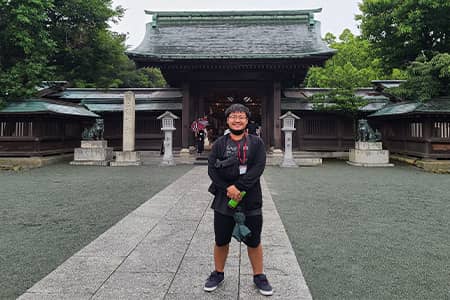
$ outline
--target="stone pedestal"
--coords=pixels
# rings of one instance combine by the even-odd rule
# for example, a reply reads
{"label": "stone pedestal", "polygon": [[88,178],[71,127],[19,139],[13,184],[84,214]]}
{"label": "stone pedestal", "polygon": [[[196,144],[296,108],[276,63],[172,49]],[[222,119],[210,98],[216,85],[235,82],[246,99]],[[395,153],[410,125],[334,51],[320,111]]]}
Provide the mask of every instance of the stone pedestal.
{"label": "stone pedestal", "polygon": [[81,142],[81,148],[76,148],[74,152],[74,160],[69,164],[74,165],[87,165],[108,166],[110,162],[113,158],[113,148],[107,146],[107,141],[103,140],[93,140],[91,141],[85,140]]}
{"label": "stone pedestal", "polygon": [[281,164],[279,165],[282,167],[288,167],[293,168],[298,167],[298,166],[294,159],[292,152],[292,134],[293,130],[288,130],[283,128],[282,130],[284,131],[285,135],[285,151],[283,160]]}
{"label": "stone pedestal", "polygon": [[395,166],[389,162],[389,151],[382,149],[382,142],[355,142],[355,149],[350,149],[349,156],[349,161],[347,161],[348,164],[356,166],[369,167],[390,167]]}
{"label": "stone pedestal", "polygon": [[162,162],[159,164],[162,166],[174,166],[175,164],[174,158],[173,155],[172,146],[173,134],[172,134],[175,129],[176,128],[172,128],[168,129],[164,129],[164,136],[165,134],[164,143],[164,154]]}
{"label": "stone pedestal", "polygon": [[176,129],[174,123],[175,120],[179,118],[171,112],[167,111],[156,118],[162,121],[162,127],[161,129],[164,133],[164,156],[160,166],[174,166],[175,164],[172,148],[173,138],[173,133]]}
{"label": "stone pedestal", "polygon": [[116,157],[115,161],[110,162],[110,166],[137,166],[141,165],[140,153],[139,152],[131,151],[119,151],[115,153]]}

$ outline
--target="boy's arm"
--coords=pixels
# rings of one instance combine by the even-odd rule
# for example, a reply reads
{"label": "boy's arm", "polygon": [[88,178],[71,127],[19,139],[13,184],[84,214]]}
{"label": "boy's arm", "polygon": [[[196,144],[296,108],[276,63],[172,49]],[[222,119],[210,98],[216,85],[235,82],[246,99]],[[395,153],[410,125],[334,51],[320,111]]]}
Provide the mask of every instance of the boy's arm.
{"label": "boy's arm", "polygon": [[255,151],[255,156],[254,163],[251,168],[247,169],[247,173],[239,177],[238,181],[234,184],[239,191],[247,191],[258,181],[260,177],[263,173],[266,163],[266,153],[264,144],[261,139],[258,138],[257,151]]}
{"label": "boy's arm", "polygon": [[216,187],[217,188],[223,192],[227,193],[227,188],[229,185],[226,181],[221,178],[216,167],[215,166],[216,161],[219,155],[218,154],[220,149],[219,148],[218,142],[217,142],[213,144],[210,155],[208,157],[208,174],[213,183]]}

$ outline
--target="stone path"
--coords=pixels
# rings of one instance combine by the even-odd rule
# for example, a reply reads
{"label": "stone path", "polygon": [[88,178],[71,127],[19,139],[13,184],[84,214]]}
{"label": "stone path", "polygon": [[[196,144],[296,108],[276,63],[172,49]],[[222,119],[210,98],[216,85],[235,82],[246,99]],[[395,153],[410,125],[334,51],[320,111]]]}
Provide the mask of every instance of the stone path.
{"label": "stone path", "polygon": [[[195,299],[265,299],[253,286],[251,268],[247,255],[245,245],[241,245],[233,239],[225,271],[225,283],[212,293],[203,292],[203,285],[206,278],[214,268],[212,252],[214,241],[212,224],[213,220],[213,212],[209,207],[213,196],[206,192],[209,184],[206,167],[201,166],[193,169],[150,199],[69,259],[23,294],[19,299]],[[262,240],[264,249],[265,271],[274,289],[274,295],[269,299],[311,299],[310,293],[267,186],[262,179],[264,206],[264,223]]]}

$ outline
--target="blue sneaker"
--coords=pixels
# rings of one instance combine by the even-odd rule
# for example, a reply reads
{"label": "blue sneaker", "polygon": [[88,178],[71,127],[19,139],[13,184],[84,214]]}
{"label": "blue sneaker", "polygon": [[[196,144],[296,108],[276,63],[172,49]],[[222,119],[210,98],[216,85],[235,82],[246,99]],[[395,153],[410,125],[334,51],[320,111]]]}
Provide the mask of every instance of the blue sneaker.
{"label": "blue sneaker", "polygon": [[216,271],[215,271],[211,273],[206,282],[204,288],[205,291],[210,292],[214,291],[224,280],[224,273],[220,273]]}
{"label": "blue sneaker", "polygon": [[254,283],[259,290],[260,293],[265,296],[269,296],[273,295],[273,290],[270,284],[267,279],[267,277],[263,274],[258,274],[253,277]]}

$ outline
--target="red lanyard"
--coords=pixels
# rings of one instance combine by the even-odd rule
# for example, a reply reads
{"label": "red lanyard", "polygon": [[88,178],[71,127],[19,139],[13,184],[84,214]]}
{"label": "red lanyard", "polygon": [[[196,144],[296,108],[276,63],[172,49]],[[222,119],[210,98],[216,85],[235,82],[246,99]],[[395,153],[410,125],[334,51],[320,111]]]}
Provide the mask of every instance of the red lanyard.
{"label": "red lanyard", "polygon": [[246,139],[245,140],[243,148],[243,157],[241,160],[240,143],[241,142],[236,142],[238,150],[237,153],[237,155],[241,165],[244,165],[246,161],[247,157],[247,148],[248,150]]}

